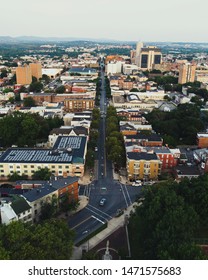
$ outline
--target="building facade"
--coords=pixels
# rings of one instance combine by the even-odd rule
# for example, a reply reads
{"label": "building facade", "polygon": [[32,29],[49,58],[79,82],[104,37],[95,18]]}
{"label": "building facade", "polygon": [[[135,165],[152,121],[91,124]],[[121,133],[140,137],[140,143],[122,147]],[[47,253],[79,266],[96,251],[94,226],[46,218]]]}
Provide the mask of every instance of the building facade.
{"label": "building facade", "polygon": [[40,169],[47,167],[52,173],[55,176],[76,176],[80,177],[84,175],[84,170],[85,160],[87,148],[87,137],[75,136],[59,136],[57,140],[52,149],[41,149],[19,148],[11,148],[7,149],[5,153],[0,156],[0,177],[2,180],[7,178],[16,172],[19,175],[27,175],[30,179],[34,173]]}
{"label": "building facade", "polygon": [[157,65],[161,64],[162,60],[162,54],[160,49],[154,46],[151,46],[143,47],[143,43],[139,42],[138,44],[137,42],[136,55],[136,63],[140,69],[141,68],[143,70],[151,70],[153,69],[155,65]]}
{"label": "building facade", "polygon": [[141,179],[144,180],[154,180],[158,178],[158,176],[161,172],[161,162],[156,155],[157,154],[151,154],[143,152],[140,153],[136,152],[128,152],[127,155],[127,168],[128,178],[130,181],[135,180]]}
{"label": "building facade", "polygon": [[195,65],[188,63],[184,63],[186,64],[181,64],[179,67],[179,76],[178,83],[180,84],[184,84],[189,82],[193,82],[195,81],[196,65]]}
{"label": "building facade", "polygon": [[16,69],[16,78],[17,84],[26,85],[27,85],[31,84],[32,80],[32,77],[31,70],[30,66],[26,65],[22,66],[18,66]]}
{"label": "building facade", "polygon": [[29,65],[30,67],[32,76],[34,76],[38,80],[42,78],[42,67],[40,63],[30,63]]}

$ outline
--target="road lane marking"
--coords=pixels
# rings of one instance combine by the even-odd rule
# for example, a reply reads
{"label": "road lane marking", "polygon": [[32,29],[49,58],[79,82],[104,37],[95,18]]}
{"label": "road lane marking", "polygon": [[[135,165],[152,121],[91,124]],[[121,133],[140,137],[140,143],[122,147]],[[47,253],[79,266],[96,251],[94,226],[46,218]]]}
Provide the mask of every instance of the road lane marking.
{"label": "road lane marking", "polygon": [[103,214],[104,214],[110,218],[114,218],[113,217],[99,209],[89,204],[87,205],[102,213]]}
{"label": "road lane marking", "polygon": [[125,193],[124,194],[123,186],[119,183],[121,188],[122,194],[123,194],[126,205],[128,208],[128,204]]}
{"label": "road lane marking", "polygon": [[106,223],[94,216],[91,217],[102,223],[103,224],[104,224]]}
{"label": "road lane marking", "polygon": [[125,186],[127,185],[124,185],[125,187],[126,192],[129,200],[130,202],[131,205],[132,203],[127,187]]}
{"label": "road lane marking", "polygon": [[76,228],[85,222],[92,218],[92,216],[89,217],[82,221],[78,224],[72,228],[70,229],[75,229]]}
{"label": "road lane marking", "polygon": [[92,212],[92,213],[97,215],[101,218],[107,221],[109,220],[100,214],[94,211],[87,206],[86,209],[87,209]]}

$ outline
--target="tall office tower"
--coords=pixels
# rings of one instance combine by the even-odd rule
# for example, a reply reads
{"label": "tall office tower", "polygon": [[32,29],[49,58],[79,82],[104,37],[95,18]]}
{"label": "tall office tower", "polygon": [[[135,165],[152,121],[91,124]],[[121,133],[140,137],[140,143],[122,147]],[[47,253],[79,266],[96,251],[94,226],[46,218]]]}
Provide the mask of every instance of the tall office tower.
{"label": "tall office tower", "polygon": [[161,64],[162,56],[161,50],[158,48],[154,46],[149,46],[141,48],[140,57],[138,65],[142,70],[152,70],[154,65]]}
{"label": "tall office tower", "polygon": [[130,53],[130,57],[131,63],[135,64],[136,62],[136,50],[131,50]]}
{"label": "tall office tower", "polygon": [[38,81],[41,77],[42,79],[42,68],[41,63],[30,63],[29,65],[30,67],[32,76],[34,76]]}
{"label": "tall office tower", "polygon": [[32,81],[32,77],[31,70],[30,66],[26,65],[22,66],[18,66],[16,69],[16,78],[17,84],[26,85],[30,84]]}
{"label": "tall office tower", "polygon": [[196,66],[195,64],[188,63],[184,63],[179,66],[179,76],[178,83],[180,84],[184,84],[188,82],[194,82],[195,78]]}
{"label": "tall office tower", "polygon": [[136,65],[138,65],[139,66],[141,58],[141,50],[143,47],[143,42],[138,42],[136,46],[136,54],[135,61]]}

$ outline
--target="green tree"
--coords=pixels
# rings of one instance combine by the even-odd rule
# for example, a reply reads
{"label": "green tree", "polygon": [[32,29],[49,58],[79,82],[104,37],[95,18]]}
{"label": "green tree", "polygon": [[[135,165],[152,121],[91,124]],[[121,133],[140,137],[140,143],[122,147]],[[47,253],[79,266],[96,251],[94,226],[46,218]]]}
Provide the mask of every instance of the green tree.
{"label": "green tree", "polygon": [[5,93],[13,92],[13,89],[10,87],[5,89],[4,88],[3,93]]}
{"label": "green tree", "polygon": [[23,102],[23,106],[26,107],[32,107],[36,105],[35,102],[35,100],[33,98],[29,96],[29,97],[24,98]]}
{"label": "green tree", "polygon": [[45,202],[41,205],[41,211],[40,220],[42,221],[50,219],[57,213],[58,207],[58,200],[56,195],[53,195],[53,196],[50,202],[49,201]]}
{"label": "green tree", "polygon": [[204,258],[201,249],[193,243],[193,237],[195,232],[199,225],[199,218],[193,207],[185,203],[183,197],[177,194],[175,190],[176,186],[176,183],[170,181],[169,183],[161,183],[150,187],[145,190],[143,204],[136,208],[136,212],[131,216],[129,226],[130,237],[132,252],[132,257],[135,259],[200,259]]}
{"label": "green tree", "polygon": [[28,176],[24,174],[22,175],[20,175],[16,172],[12,173],[14,174],[9,174],[8,177],[9,177],[9,181],[14,182],[15,182],[19,180],[27,180]]}
{"label": "green tree", "polygon": [[35,83],[31,83],[29,89],[30,92],[40,92],[43,88],[43,84],[40,82],[33,82]]}
{"label": "green tree", "polygon": [[74,233],[70,230],[67,223],[62,220],[51,219],[42,223],[37,225],[33,225],[28,223],[15,222],[0,227],[0,235],[2,242],[2,249],[0,249],[0,255],[2,252],[3,259],[24,260],[66,260],[70,259],[72,254]]}
{"label": "green tree", "polygon": [[45,81],[45,82],[47,85],[50,81],[50,77],[45,74],[43,74],[41,80]]}
{"label": "green tree", "polygon": [[23,135],[19,137],[18,142],[19,146],[29,145],[33,145],[36,143],[36,139],[38,135],[39,131],[39,126],[38,124],[32,116],[28,114],[24,119],[21,124]]}
{"label": "green tree", "polygon": [[32,179],[35,180],[45,180],[45,181],[49,180],[52,174],[50,170],[46,167],[44,168],[42,168],[38,170],[32,175]]}
{"label": "green tree", "polygon": [[91,169],[92,168],[94,167],[95,153],[92,149],[88,148],[87,154],[86,157],[86,167]]}
{"label": "green tree", "polygon": [[132,92],[138,92],[140,91],[136,88],[133,88],[129,91]]}
{"label": "green tree", "polygon": [[7,77],[8,71],[6,69],[2,69],[0,75],[0,77],[1,79]]}
{"label": "green tree", "polygon": [[63,85],[61,86],[56,89],[56,93],[64,93],[65,91],[65,87]]}

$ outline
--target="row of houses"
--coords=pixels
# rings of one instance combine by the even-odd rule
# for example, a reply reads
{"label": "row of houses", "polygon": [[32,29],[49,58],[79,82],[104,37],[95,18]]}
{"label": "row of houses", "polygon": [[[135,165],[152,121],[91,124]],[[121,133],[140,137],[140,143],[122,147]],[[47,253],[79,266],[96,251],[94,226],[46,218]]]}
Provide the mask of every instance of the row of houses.
{"label": "row of houses", "polygon": [[56,206],[57,208],[66,194],[68,199],[69,197],[69,202],[72,201],[78,202],[78,177],[71,177],[70,176],[63,178],[55,177],[49,181],[24,181],[16,182],[15,188],[0,188],[0,215],[2,224],[8,224],[14,221],[30,222],[34,223],[39,221],[41,216],[42,206],[46,203],[52,203],[52,200],[56,201]]}

